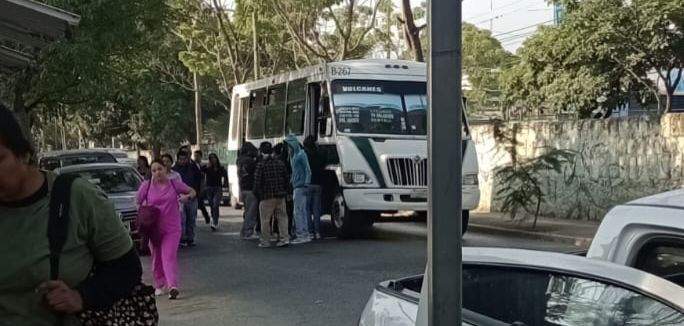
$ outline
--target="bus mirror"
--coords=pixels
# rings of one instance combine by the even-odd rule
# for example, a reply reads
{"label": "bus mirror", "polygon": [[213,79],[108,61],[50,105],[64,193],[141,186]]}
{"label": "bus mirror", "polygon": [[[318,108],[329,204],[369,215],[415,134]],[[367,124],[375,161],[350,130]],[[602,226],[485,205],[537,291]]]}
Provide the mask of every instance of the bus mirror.
{"label": "bus mirror", "polygon": [[331,136],[332,134],[332,118],[330,117],[326,117],[325,122],[325,129],[323,130],[323,134],[326,136]]}

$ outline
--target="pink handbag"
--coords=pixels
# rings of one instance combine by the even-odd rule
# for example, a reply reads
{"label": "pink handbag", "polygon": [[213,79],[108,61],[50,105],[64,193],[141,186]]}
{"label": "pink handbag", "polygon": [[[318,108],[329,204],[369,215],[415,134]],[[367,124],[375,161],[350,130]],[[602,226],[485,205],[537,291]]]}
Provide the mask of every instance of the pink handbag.
{"label": "pink handbag", "polygon": [[158,221],[160,217],[161,213],[160,209],[154,206],[148,204],[148,197],[149,191],[151,187],[151,181],[149,181],[147,189],[146,194],[138,209],[137,222],[138,229],[142,236],[150,237],[157,228]]}

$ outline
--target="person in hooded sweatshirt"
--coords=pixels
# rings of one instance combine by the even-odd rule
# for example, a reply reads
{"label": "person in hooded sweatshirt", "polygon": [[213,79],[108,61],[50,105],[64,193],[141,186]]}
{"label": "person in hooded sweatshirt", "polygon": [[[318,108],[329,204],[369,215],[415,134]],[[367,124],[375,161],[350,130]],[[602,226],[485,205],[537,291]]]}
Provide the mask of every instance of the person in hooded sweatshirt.
{"label": "person in hooded sweatshirt", "polygon": [[288,148],[292,170],[292,174],[290,179],[293,190],[294,213],[293,216],[296,239],[290,242],[296,244],[310,242],[311,238],[309,233],[308,222],[308,189],[311,179],[311,172],[306,153],[299,142],[293,135],[289,135],[285,140]]}
{"label": "person in hooded sweatshirt", "polygon": [[241,194],[240,195],[244,203],[244,220],[240,235],[242,239],[247,240],[256,238],[254,232],[256,228],[259,214],[259,201],[254,193],[254,176],[257,164],[258,150],[252,143],[246,142],[242,147],[236,162],[238,170],[238,176]]}

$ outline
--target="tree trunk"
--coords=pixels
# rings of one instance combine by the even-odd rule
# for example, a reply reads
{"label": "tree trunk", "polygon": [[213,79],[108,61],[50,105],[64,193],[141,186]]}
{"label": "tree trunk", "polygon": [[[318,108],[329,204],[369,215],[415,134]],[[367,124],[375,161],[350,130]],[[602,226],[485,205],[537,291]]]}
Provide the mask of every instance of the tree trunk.
{"label": "tree trunk", "polygon": [[674,88],[670,87],[667,87],[666,95],[666,99],[665,108],[663,113],[667,113],[671,111],[672,107],[672,102],[673,98]]}
{"label": "tree trunk", "polygon": [[540,208],[541,202],[541,198],[538,198],[537,204],[536,207],[534,219],[532,228],[533,230],[537,228],[536,227],[538,219]]}
{"label": "tree trunk", "polygon": [[404,35],[413,54],[413,59],[420,62],[424,62],[424,56],[421,43],[420,36],[420,30],[415,24],[414,18],[410,2],[410,0],[402,0],[403,25]]}
{"label": "tree trunk", "polygon": [[31,122],[29,114],[24,101],[24,95],[27,91],[29,86],[27,83],[30,81],[30,77],[27,71],[23,71],[17,79],[14,88],[14,95],[13,110],[18,121],[20,125],[22,132],[27,139],[33,144],[33,139],[30,132],[31,126]]}
{"label": "tree trunk", "polygon": [[196,139],[196,144],[199,148],[201,145],[203,133],[202,122],[201,94],[201,88],[199,77],[197,73],[193,73],[193,77],[195,98],[195,105]]}
{"label": "tree trunk", "polygon": [[161,145],[158,143],[153,143],[151,147],[152,147],[152,160],[160,159],[161,157]]}

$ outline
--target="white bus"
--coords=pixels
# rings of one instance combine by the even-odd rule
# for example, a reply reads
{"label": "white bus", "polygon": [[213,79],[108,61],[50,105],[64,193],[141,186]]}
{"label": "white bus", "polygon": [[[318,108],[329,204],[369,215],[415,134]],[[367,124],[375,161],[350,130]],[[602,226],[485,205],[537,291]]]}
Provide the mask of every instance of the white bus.
{"label": "white bus", "polygon": [[[249,141],[257,147],[264,141],[275,143],[282,141],[287,134],[297,135],[301,143],[307,135],[315,135],[320,149],[326,155],[327,163],[323,188],[324,212],[331,215],[331,219],[340,236],[356,235],[367,230],[383,212],[416,211],[423,217],[427,208],[427,121],[426,64],[410,61],[373,59],[344,61],[318,65],[235,86],[232,95],[228,149],[233,159],[241,145]],[[478,183],[478,164],[475,146],[470,137],[467,120],[463,114],[463,195],[464,231],[471,210],[478,206],[480,194]],[[231,158],[229,173],[232,195],[237,196],[240,192],[235,161]]]}

